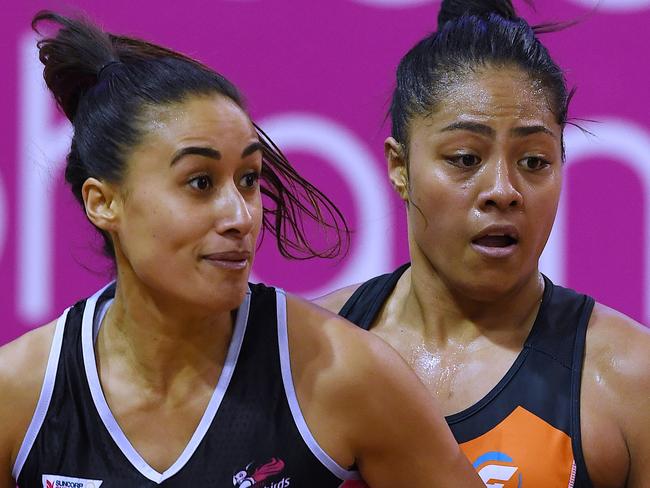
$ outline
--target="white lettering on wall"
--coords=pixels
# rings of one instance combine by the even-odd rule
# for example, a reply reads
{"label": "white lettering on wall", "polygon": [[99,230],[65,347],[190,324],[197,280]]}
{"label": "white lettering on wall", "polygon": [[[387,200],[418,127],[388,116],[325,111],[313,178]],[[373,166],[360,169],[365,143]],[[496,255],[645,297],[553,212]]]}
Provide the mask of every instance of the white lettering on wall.
{"label": "white lettering on wall", "polygon": [[329,163],[336,172],[343,177],[353,191],[352,196],[355,202],[357,214],[359,217],[347,263],[334,279],[313,290],[309,290],[305,295],[309,297],[316,297],[341,287],[368,279],[391,268],[392,264],[393,245],[388,230],[392,228],[391,211],[389,201],[390,189],[386,183],[387,179],[365,145],[350,131],[339,124],[315,114],[287,113],[261,120],[261,126],[284,152],[295,150],[312,154]]}
{"label": "white lettering on wall", "polygon": [[[597,9],[597,11],[623,12],[634,11],[645,9],[650,7],[650,0],[567,0],[570,2],[592,9]],[[358,3],[381,8],[402,8],[433,4],[433,0],[354,0]]]}
{"label": "white lettering on wall", "polygon": [[42,321],[51,313],[53,294],[53,261],[53,232],[52,223],[54,207],[53,184],[60,171],[69,148],[72,133],[70,124],[53,124],[54,104],[42,76],[42,66],[38,59],[34,36],[24,36],[19,45],[19,131],[17,213],[17,313],[20,318],[31,323]]}
{"label": "white lettering on wall", "polygon": [[357,3],[373,6],[379,7],[390,8],[400,8],[431,4],[433,3],[432,0],[356,0]]}
{"label": "white lettering on wall", "polygon": [[1,262],[7,238],[8,213],[8,209],[6,195],[4,188],[4,184],[1,175],[0,177],[0,262]]}
{"label": "white lettering on wall", "polygon": [[[601,157],[611,158],[629,167],[640,177],[644,191],[642,204],[644,209],[645,220],[640,231],[645,239],[644,274],[644,305],[643,316],[646,322],[650,325],[650,205],[648,200],[650,196],[650,135],[645,130],[629,121],[615,120],[596,117],[588,117],[599,122],[592,130],[596,137],[583,134],[579,129],[570,126],[565,132],[565,140],[567,152],[566,170],[568,166],[586,158]],[[555,224],[547,245],[540,261],[540,269],[558,284],[566,283],[565,268],[565,254],[567,234],[566,227],[567,204],[570,185],[564,185]],[[600,189],[594,189],[595,194]]]}
{"label": "white lettering on wall", "polygon": [[650,0],[570,0],[571,2],[585,6],[591,9],[597,9],[597,11],[615,11],[619,12],[634,11],[650,7]]}

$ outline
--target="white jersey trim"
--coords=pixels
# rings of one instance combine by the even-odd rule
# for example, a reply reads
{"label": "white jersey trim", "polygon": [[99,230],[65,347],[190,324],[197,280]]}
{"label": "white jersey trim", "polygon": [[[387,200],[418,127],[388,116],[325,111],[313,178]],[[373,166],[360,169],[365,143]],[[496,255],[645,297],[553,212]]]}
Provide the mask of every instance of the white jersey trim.
{"label": "white jersey trim", "polygon": [[68,307],[56,322],[54,335],[49,354],[43,382],[39,398],[35,410],[16,458],[12,471],[12,476],[16,482],[20,474],[44,421],[49,408],[54,388],[58,367],[66,321],[70,309]]}
{"label": "white jersey trim", "polygon": [[177,474],[189,460],[205,436],[212,422],[223,399],[234,372],[242,345],[248,320],[250,301],[250,291],[248,291],[243,303],[239,307],[231,341],[219,380],[201,420],[187,445],[176,461],[168,469],[161,473],[150,466],[135,449],[122,431],[109,408],[102,390],[97,371],[93,340],[94,313],[97,301],[103,290],[87,300],[82,323],[82,345],[84,366],[94,404],[101,419],[115,443],[132,465],[144,476],[155,483],[159,484]]}
{"label": "white jersey trim", "polygon": [[361,479],[359,473],[355,471],[348,470],[342,467],[327,454],[321,447],[311,433],[302,413],[297,397],[292,377],[288,337],[287,315],[286,310],[286,295],[283,289],[276,289],[276,302],[279,348],[282,379],[286,395],[293,418],[303,440],[315,457],[330,471],[341,480],[357,480]]}

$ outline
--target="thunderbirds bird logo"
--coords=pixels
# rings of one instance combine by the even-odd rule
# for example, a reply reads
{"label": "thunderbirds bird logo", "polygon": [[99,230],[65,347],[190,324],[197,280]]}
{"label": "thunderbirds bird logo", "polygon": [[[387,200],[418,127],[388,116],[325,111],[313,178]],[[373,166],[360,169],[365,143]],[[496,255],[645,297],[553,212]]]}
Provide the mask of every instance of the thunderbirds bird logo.
{"label": "thunderbirds bird logo", "polygon": [[247,488],[251,487],[260,488],[289,488],[291,479],[288,477],[283,477],[281,480],[269,483],[264,483],[267,479],[282,472],[285,467],[284,461],[273,457],[270,461],[256,468],[254,463],[249,463],[245,468],[238,471],[233,475],[233,486],[236,488]]}

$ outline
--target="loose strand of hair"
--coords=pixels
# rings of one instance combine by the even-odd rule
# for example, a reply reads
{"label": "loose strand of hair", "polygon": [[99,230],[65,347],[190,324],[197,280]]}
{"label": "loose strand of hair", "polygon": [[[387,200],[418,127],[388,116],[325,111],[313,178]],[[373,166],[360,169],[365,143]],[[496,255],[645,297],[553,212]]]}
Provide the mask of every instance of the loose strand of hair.
{"label": "loose strand of hair", "polygon": [[[265,208],[264,227],[273,233],[276,239],[280,253],[285,257],[298,260],[308,259],[312,257],[331,258],[346,254],[349,248],[350,229],[342,213],[329,197],[296,172],[282,152],[261,128],[255,124],[263,147],[263,158],[265,162],[262,172],[262,179],[269,187],[262,187],[262,193],[273,202],[274,208]],[[304,219],[305,217],[325,228],[334,231],[336,235],[336,242],[322,250],[318,250],[307,237]]]}

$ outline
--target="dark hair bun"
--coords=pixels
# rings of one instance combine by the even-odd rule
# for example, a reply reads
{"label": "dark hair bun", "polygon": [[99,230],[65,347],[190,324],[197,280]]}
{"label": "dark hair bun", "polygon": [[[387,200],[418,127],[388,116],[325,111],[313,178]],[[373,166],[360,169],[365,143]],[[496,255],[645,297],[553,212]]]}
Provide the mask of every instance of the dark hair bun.
{"label": "dark hair bun", "polygon": [[513,20],[517,19],[516,13],[511,0],[443,0],[438,17],[438,28],[440,29],[446,22],[455,20],[463,16],[472,15],[483,17],[487,17],[492,14],[498,15],[508,20]]}
{"label": "dark hair bun", "polygon": [[81,96],[88,90],[97,83],[97,76],[102,67],[111,61],[118,60],[118,55],[108,35],[88,22],[81,19],[71,19],[49,11],[42,11],[37,13],[32,22],[33,29],[38,33],[38,28],[42,22],[50,22],[56,25],[57,31],[54,36],[44,38],[38,42],[39,57],[44,66],[44,80],[69,120],[73,121]]}

